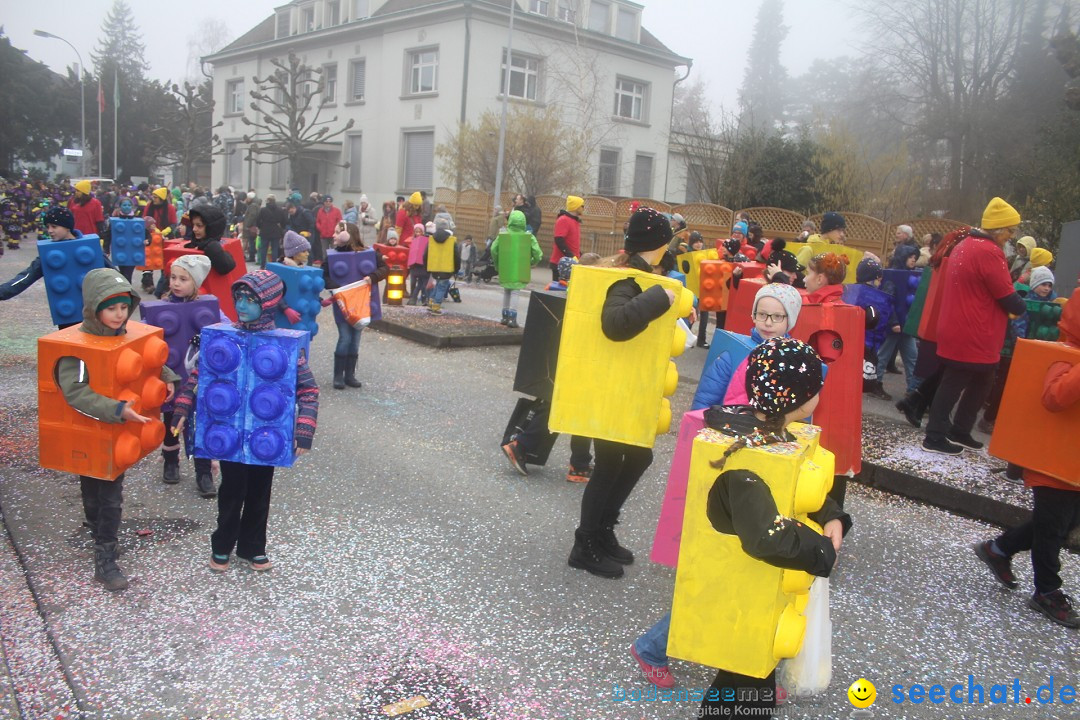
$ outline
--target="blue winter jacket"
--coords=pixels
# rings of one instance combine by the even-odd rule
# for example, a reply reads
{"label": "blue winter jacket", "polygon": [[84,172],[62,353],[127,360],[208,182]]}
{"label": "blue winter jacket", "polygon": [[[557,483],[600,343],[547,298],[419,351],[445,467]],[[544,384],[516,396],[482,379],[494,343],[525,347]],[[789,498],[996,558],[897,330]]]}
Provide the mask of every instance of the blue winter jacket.
{"label": "blue winter jacket", "polygon": [[[732,376],[738,364],[734,362],[729,353],[725,352],[719,354],[712,364],[705,369],[694,396],[691,410],[697,410],[706,408],[716,405],[723,405],[725,395]],[[755,327],[751,329],[750,337],[756,346],[763,343],[765,339],[760,335]]]}

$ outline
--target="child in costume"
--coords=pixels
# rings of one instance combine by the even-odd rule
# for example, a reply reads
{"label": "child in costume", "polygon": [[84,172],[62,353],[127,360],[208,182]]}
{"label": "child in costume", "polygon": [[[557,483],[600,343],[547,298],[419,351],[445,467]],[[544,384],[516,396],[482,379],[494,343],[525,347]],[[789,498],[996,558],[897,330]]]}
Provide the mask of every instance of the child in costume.
{"label": "child in costume", "polygon": [[[176,259],[172,264],[169,277],[169,293],[162,299],[172,303],[190,302],[200,297],[200,288],[211,269],[210,259],[203,255],[184,255]],[[179,456],[180,452],[180,438],[167,432],[162,446],[163,468],[163,483],[176,485],[180,480]],[[211,459],[195,458],[193,462],[196,474],[196,485],[201,498],[212,498],[216,496]],[[189,375],[197,365],[199,342],[196,334],[185,354],[185,365]],[[162,412],[162,421],[167,428],[172,426],[173,410]],[[229,323],[230,319],[219,310],[220,322]]]}
{"label": "child in costume", "polygon": [[[445,217],[427,224],[434,225],[434,230],[424,252],[424,264],[429,276],[435,280],[435,286],[431,294],[428,308],[430,313],[436,315],[442,314],[442,305],[449,290],[451,280],[460,269],[461,265],[460,249]],[[441,261],[436,258],[445,254],[448,249],[452,256],[452,268],[435,265]]]}
{"label": "child in costume", "polygon": [[[233,551],[255,571],[269,571],[273,566],[266,554],[266,533],[274,467],[221,460],[221,483],[218,493],[218,525],[211,537],[212,553],[209,567],[216,572],[226,572]],[[279,277],[268,270],[257,270],[242,277],[231,287],[239,320],[234,326],[242,331],[256,333],[275,329],[275,316],[284,293],[284,287]],[[317,422],[319,389],[302,351],[297,362],[296,396],[295,453],[297,458],[311,448]],[[198,370],[196,366],[177,396],[174,406],[173,433],[179,435],[194,405],[198,384]]]}
{"label": "child in costume", "polygon": [[[891,403],[893,398],[885,391],[882,381],[878,378],[879,352],[889,330],[890,317],[892,313],[892,303],[888,301],[891,295],[883,292],[877,294],[871,291],[856,303],[865,310],[866,330],[864,337],[863,393]],[[856,284],[865,285],[876,290],[880,287],[883,276],[883,269],[876,259],[865,256],[858,264],[856,270]],[[916,250],[910,246],[902,245],[904,249],[912,252]]]}
{"label": "child in costume", "polygon": [[417,305],[423,296],[424,305],[426,303],[426,288],[429,277],[425,267],[424,259],[429,239],[423,224],[415,223],[409,238],[410,242],[407,263],[409,272],[410,294],[408,305]]}
{"label": "child in costume", "polygon": [[[601,577],[616,578],[623,576],[623,566],[633,563],[633,553],[619,544],[614,532],[621,508],[652,461],[652,449],[595,438],[595,465],[590,479],[583,493],[579,525],[575,532],[575,541],[568,559],[568,565]],[[676,299],[673,292],[657,285],[643,291],[633,277],[633,272],[663,274],[658,265],[672,237],[671,227],[667,220],[652,208],[641,208],[631,216],[624,242],[625,253],[617,257],[619,264],[627,268],[628,277],[616,281],[609,287],[601,314],[601,330],[608,339],[616,342],[630,340],[645,330],[650,323],[665,314]]]}
{"label": "child in costume", "polygon": [[[120,198],[119,203],[105,223],[102,239],[105,252],[111,255],[112,230],[112,220],[117,219],[130,219],[138,217],[136,213],[137,208],[133,199],[129,197]],[[135,266],[123,266],[117,265],[118,271],[130,282],[134,272]],[[144,222],[143,226],[144,240],[149,237],[149,232]]]}
{"label": "child in costume", "polygon": [[[118,534],[122,510],[123,473],[114,482],[80,475],[80,488],[85,515],[93,535],[95,550],[95,580],[102,583],[108,591],[124,590],[129,582],[116,563],[118,555]],[[83,281],[83,320],[80,331],[92,335],[107,336],[124,334],[129,317],[140,301],[134,289],[117,271],[110,268],[100,268],[88,272]],[[91,389],[86,363],[74,357],[63,357],[56,367],[56,381],[68,404],[78,412],[105,423],[135,422],[144,424],[151,421],[134,410],[132,403],[102,396]],[[166,401],[173,397],[178,376],[166,366],[162,366],[161,378],[168,386]]]}
{"label": "child in costume", "polygon": [[[53,242],[82,238],[82,233],[75,229],[75,221],[73,215],[65,206],[53,206],[46,212],[44,220],[47,230]],[[21,293],[40,279],[44,277],[40,257],[35,257],[27,268],[20,273],[16,277],[0,286],[0,301],[10,299]],[[76,323],[62,324],[61,329],[75,324]],[[113,267],[106,258],[105,263],[109,268]]]}
{"label": "child in costume", "polygon": [[[761,476],[746,470],[723,471],[727,460],[742,448],[766,445],[791,439],[785,427],[810,415],[816,407],[823,383],[820,358],[807,344],[788,338],[773,338],[750,353],[746,382],[750,406],[737,416],[748,423],[724,422],[719,431],[735,435],[730,427],[739,427],[737,439],[713,465],[720,474],[709,494],[707,512],[710,522],[717,531],[733,533],[738,536],[743,552],[775,567],[804,571],[819,577],[829,577],[844,536],[851,526],[851,519],[827,496],[821,508],[808,517],[822,527],[821,535],[792,518],[780,516],[770,489]],[[776,702],[775,670],[764,678],[751,677],[720,668],[712,684],[715,693],[708,692],[701,708],[701,716],[722,712],[718,707],[726,704],[733,715],[748,714],[744,707],[768,711]],[[759,693],[755,700],[723,697],[723,688],[755,688],[773,691]]]}
{"label": "child in costume", "polygon": [[298,267],[306,265],[310,255],[311,245],[307,239],[292,230],[288,230],[285,234],[283,241],[283,258],[280,260],[283,264],[294,267]]}
{"label": "child in costume", "polygon": [[843,284],[849,262],[848,256],[825,252],[812,257],[809,261],[804,279],[805,288],[808,292],[807,304],[821,304],[842,302]]}
{"label": "child in costume", "polygon": [[[492,262],[498,268],[500,284],[504,287],[501,324],[511,328],[518,328],[514,291],[526,287],[527,281],[514,267],[500,267],[499,259],[501,248],[504,264],[513,263],[517,254],[511,255],[507,246],[512,242],[528,246],[530,268],[536,266],[544,256],[534,235],[527,230],[525,214],[519,210],[514,210],[508,215],[506,231],[498,234],[491,247]],[[523,248],[517,247],[517,253],[523,252]]]}
{"label": "child in costume", "polygon": [[[358,360],[359,347],[363,328],[350,324],[332,299],[322,299],[323,306],[333,305],[334,318],[338,333],[338,339],[334,354],[334,373],[333,388],[342,390],[346,387],[360,388],[363,384],[356,377],[355,372]],[[344,223],[343,228],[335,237],[332,249],[337,252],[360,252],[368,249],[363,242],[360,226],[353,223]],[[385,280],[389,273],[389,268],[382,254],[375,249],[376,269],[367,276],[371,283],[372,293],[377,295],[379,282]],[[330,264],[329,259],[323,265],[324,284],[327,290],[338,288],[330,273]]]}
{"label": "child in costume", "polygon": [[[1019,552],[1030,551],[1034,578],[1034,593],[1028,602],[1030,607],[1042,613],[1056,623],[1071,628],[1080,628],[1080,618],[1062,588],[1059,555],[1068,535],[1080,522],[1080,473],[1074,474],[1073,483],[1036,471],[1025,469],[1023,475],[1024,483],[1033,489],[1033,511],[1031,521],[1007,530],[996,538],[977,544],[974,548],[975,554],[988,565],[997,580],[1011,590],[1019,586],[1011,568],[1011,558]],[[1062,412],[1080,403],[1080,364],[1071,365],[1067,362],[1055,362],[1046,371],[1043,385],[1042,406],[1053,413]],[[1080,289],[1076,289],[1063,310],[1059,323],[1060,341],[1074,348],[1080,347]]]}

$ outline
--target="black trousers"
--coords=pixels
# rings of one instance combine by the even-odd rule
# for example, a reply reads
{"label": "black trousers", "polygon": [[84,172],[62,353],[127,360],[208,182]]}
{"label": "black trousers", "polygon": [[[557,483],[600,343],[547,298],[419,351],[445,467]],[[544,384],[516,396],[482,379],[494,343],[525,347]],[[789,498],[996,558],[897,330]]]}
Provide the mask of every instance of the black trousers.
{"label": "black trousers", "polygon": [[221,460],[221,482],[218,492],[218,525],[211,537],[213,554],[227,556],[235,549],[238,556],[249,559],[266,553],[266,532],[274,470],[273,466],[250,465]]}
{"label": "black trousers", "polygon": [[[945,365],[940,384],[935,394],[930,412],[926,433],[927,440],[940,442],[946,439],[946,434],[950,432],[960,435],[970,434],[974,426],[979,411],[985,402],[992,387],[995,365],[984,366],[958,365],[943,361]],[[956,410],[949,419],[955,405]]]}
{"label": "black trousers", "polygon": [[1031,551],[1035,589],[1040,593],[1049,593],[1062,587],[1059,555],[1070,531],[1080,523],[1080,490],[1076,491],[1037,486],[1032,488],[1034,501],[1032,519],[1023,525],[1007,530],[995,540],[999,550],[1009,556],[1024,551]]}
{"label": "black trousers", "polygon": [[124,474],[122,474],[114,482],[80,475],[80,488],[85,517],[90,526],[95,545],[118,542],[118,534],[122,511]]}
{"label": "black trousers", "polygon": [[623,505],[647,468],[651,465],[653,457],[652,449],[603,440],[594,439],[595,461],[594,470],[582,496],[581,512],[579,530],[586,534],[598,532],[601,528],[615,524]]}
{"label": "black trousers", "polygon": [[[775,670],[765,678],[756,678],[720,669],[717,673],[711,686],[706,692],[706,697],[698,711],[698,718],[718,718],[747,716],[754,717],[768,716],[776,706],[776,693]],[[759,711],[751,714],[745,710]]]}
{"label": "black trousers", "polygon": [[984,418],[989,422],[995,422],[999,409],[1012,360],[1012,356],[1002,356],[998,364],[995,374],[993,385],[984,410]]}
{"label": "black trousers", "polygon": [[[707,342],[707,333],[709,322],[709,312],[699,312],[699,323],[697,335],[697,343],[700,345]],[[717,326],[719,329],[719,316],[717,316]]]}

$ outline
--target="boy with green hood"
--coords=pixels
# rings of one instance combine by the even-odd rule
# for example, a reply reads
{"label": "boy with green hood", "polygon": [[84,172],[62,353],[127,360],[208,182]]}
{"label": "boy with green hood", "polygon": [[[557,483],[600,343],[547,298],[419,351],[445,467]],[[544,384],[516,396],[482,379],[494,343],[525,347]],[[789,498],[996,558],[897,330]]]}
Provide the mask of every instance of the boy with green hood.
{"label": "boy with green hood", "polygon": [[[80,475],[80,487],[84,510],[94,540],[95,554],[95,580],[104,584],[107,590],[114,592],[128,588],[128,581],[116,563],[118,552],[118,534],[122,508],[123,473],[112,481]],[[140,302],[136,291],[120,273],[110,268],[100,268],[88,272],[83,281],[83,321],[79,330],[90,335],[109,336],[126,334],[126,323]],[[56,364],[56,381],[68,404],[77,411],[102,422],[111,423],[135,422],[143,425],[152,419],[139,414],[129,402],[103,396],[92,390],[86,364],[76,357],[66,356]],[[179,377],[164,364],[160,374],[168,389],[166,401],[172,398]]]}
{"label": "boy with green hood", "polygon": [[497,236],[491,247],[492,262],[497,267],[500,283],[504,289],[502,317],[500,323],[511,328],[518,328],[517,311],[514,307],[514,291],[526,287],[531,278],[531,268],[538,264],[543,256],[541,249],[535,237],[527,228],[527,220],[523,212],[514,209],[508,217],[506,229]]}

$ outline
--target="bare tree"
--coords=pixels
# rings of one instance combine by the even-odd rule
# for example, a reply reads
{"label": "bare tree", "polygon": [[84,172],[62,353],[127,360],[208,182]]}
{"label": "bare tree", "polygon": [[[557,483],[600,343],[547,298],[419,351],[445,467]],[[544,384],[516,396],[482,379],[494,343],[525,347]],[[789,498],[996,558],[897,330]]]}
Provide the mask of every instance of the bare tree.
{"label": "bare tree", "polygon": [[209,162],[212,154],[220,151],[221,140],[213,134],[213,129],[222,125],[221,121],[213,126],[212,117],[214,103],[212,95],[212,84],[210,80],[205,80],[197,86],[185,81],[182,88],[175,83],[168,89],[175,105],[150,132],[153,142],[150,148],[155,164],[167,163],[178,166],[177,178],[184,182],[196,180],[196,166],[201,163]]}
{"label": "bare tree", "polygon": [[210,77],[203,68],[201,58],[217,52],[227,45],[232,39],[232,33],[225,22],[217,18],[205,17],[197,22],[194,29],[189,33],[187,41],[188,55],[186,69],[186,77],[188,81],[198,84],[205,77]]}
{"label": "bare tree", "polygon": [[940,141],[947,149],[949,205],[958,216],[968,216],[985,200],[986,180],[979,171],[991,149],[985,140],[984,127],[998,100],[1003,97],[1013,76],[1027,11],[1026,0],[866,0],[864,5],[875,54],[891,73],[895,86],[902,91],[901,99],[916,106],[920,119],[918,130],[929,147]]}
{"label": "bare tree", "polygon": [[[242,119],[243,124],[254,129],[255,133],[243,136],[244,142],[249,143],[247,158],[259,164],[273,164],[288,162],[289,172],[295,176],[297,169],[304,160],[316,158],[313,147],[343,134],[353,127],[355,121],[350,119],[338,130],[331,130],[330,125],[338,122],[336,115],[328,120],[320,120],[323,107],[322,101],[325,84],[321,68],[310,67],[291,51],[286,61],[274,58],[269,61],[276,69],[263,79],[252,77],[257,88],[249,93],[254,102],[249,105],[256,119],[252,119],[245,115]],[[349,167],[347,163],[333,163],[340,167]]]}
{"label": "bare tree", "polygon": [[674,152],[682,156],[686,169],[686,186],[703,202],[722,204],[724,172],[730,155],[729,144],[732,134],[735,130],[735,121],[721,112],[717,119],[708,104],[706,87],[699,78],[688,85],[678,85],[675,90],[669,146]]}

